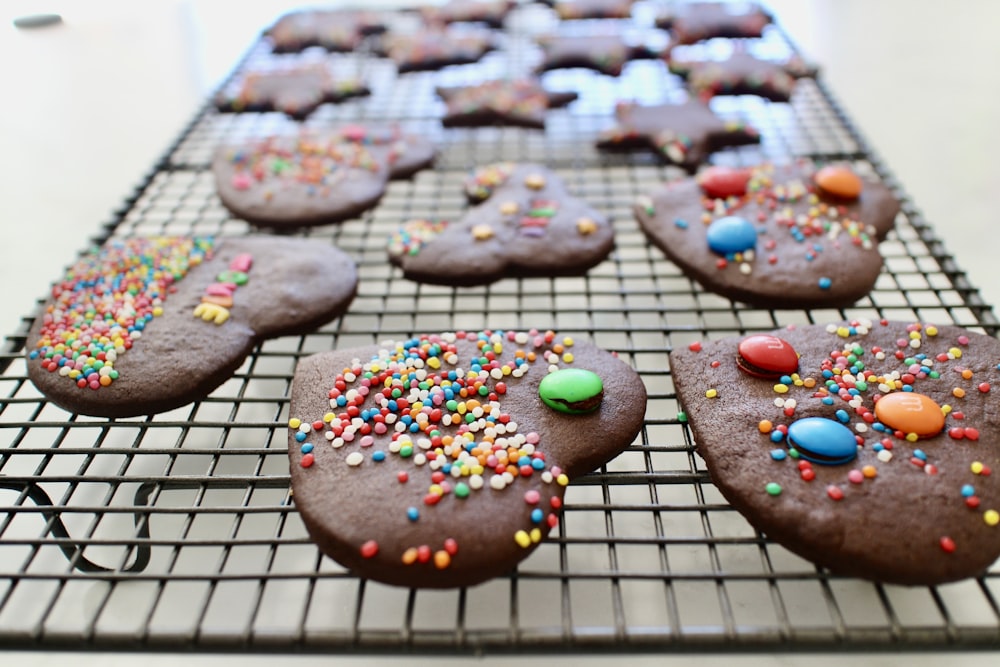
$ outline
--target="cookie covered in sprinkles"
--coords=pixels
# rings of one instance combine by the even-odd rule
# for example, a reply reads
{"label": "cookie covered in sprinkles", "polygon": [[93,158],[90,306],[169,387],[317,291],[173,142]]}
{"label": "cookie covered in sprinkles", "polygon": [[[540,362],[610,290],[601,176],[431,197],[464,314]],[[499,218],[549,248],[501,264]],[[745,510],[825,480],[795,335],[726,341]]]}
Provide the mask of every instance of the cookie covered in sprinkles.
{"label": "cookie covered in sprinkles", "polygon": [[[507,572],[529,555],[559,522],[567,483],[613,458],[632,442],[643,425],[647,395],[639,374],[613,354],[568,336],[534,330],[459,332],[420,336],[360,349],[339,350],[310,356],[300,361],[293,379],[288,427],[291,479],[295,503],[310,535],[324,553],[359,575],[399,586],[441,588],[474,585]],[[549,404],[567,398],[582,409],[566,410]],[[582,387],[572,388],[574,372],[587,379]]]}
{"label": "cookie covered in sprinkles", "polygon": [[312,240],[266,236],[237,238],[159,237],[112,240],[80,257],[53,287],[43,312],[30,329],[26,342],[28,375],[35,386],[53,402],[68,410],[93,416],[122,417],[159,413],[203,398],[231,376],[262,339],[312,330],[345,312],[357,289],[357,273],[353,260],[339,249]]}
{"label": "cookie covered in sprinkles", "polygon": [[[796,326],[761,334],[705,342],[670,352],[670,370],[699,454],[704,458],[712,479],[729,502],[771,540],[837,574],[896,584],[933,585],[979,575],[1000,556],[1000,457],[995,386],[1000,379],[1000,340],[958,327],[906,322],[856,320],[823,325]],[[742,348],[788,370],[780,377],[757,375],[739,363]],[[798,357],[795,371],[786,363],[791,350]]]}
{"label": "cookie covered in sprinkles", "polygon": [[832,164],[821,168],[808,160],[783,165],[763,164],[750,168],[709,167],[692,178],[672,181],[636,201],[632,209],[644,233],[677,266],[706,289],[732,299],[762,308],[808,308],[852,305],[872,290],[883,267],[878,245],[893,227],[900,205],[890,190],[878,181],[859,177],[849,164]]}

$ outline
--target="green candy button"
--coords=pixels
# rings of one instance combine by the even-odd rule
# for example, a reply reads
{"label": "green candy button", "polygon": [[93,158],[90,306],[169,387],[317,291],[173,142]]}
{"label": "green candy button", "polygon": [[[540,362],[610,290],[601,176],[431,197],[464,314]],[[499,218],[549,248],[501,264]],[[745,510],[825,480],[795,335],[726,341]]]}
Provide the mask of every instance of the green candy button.
{"label": "green candy button", "polygon": [[539,386],[539,395],[543,402],[550,407],[558,411],[571,414],[583,414],[592,412],[599,407],[603,396],[603,383],[600,377],[591,371],[582,369],[570,368],[552,372],[543,378]]}
{"label": "green candy button", "polygon": [[226,283],[232,283],[241,286],[246,285],[248,281],[248,275],[244,272],[232,270],[227,270],[220,273],[216,278],[219,282]]}

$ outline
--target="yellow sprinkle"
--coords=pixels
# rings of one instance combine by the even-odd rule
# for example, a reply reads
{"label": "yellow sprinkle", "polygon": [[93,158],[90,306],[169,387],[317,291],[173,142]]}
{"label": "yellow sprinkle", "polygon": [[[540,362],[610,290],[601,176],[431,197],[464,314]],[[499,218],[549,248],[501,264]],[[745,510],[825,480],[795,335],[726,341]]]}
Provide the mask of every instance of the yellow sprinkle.
{"label": "yellow sprinkle", "polygon": [[943,414],[947,416],[948,414],[952,412],[953,408],[949,404],[945,404],[941,406],[941,410]]}
{"label": "yellow sprinkle", "polygon": [[537,543],[541,541],[542,535],[540,528],[533,528],[530,533],[530,538],[533,543]]}
{"label": "yellow sprinkle", "polygon": [[905,439],[909,442],[916,442],[918,439],[918,435],[915,433],[908,433],[905,437]]}
{"label": "yellow sprinkle", "polygon": [[298,429],[302,422],[299,418],[291,418],[288,423],[289,428]]}
{"label": "yellow sprinkle", "polygon": [[564,474],[560,474],[556,479],[557,483],[561,486],[567,486],[569,482],[569,478]]}
{"label": "yellow sprinkle", "polygon": [[850,334],[849,328],[845,327],[839,327],[837,330],[837,335],[843,338],[847,338]]}
{"label": "yellow sprinkle", "polygon": [[963,398],[965,395],[965,390],[959,387],[957,387],[952,390],[953,397],[954,396],[958,398]]}
{"label": "yellow sprinkle", "polygon": [[476,225],[472,228],[471,232],[475,240],[486,240],[491,238],[494,236],[494,232],[491,226],[483,224],[481,225]]}
{"label": "yellow sprinkle", "polygon": [[962,357],[962,352],[959,348],[953,347],[954,348],[950,348],[948,352],[952,356],[956,359],[958,359]]}
{"label": "yellow sprinkle", "polygon": [[567,363],[571,363],[574,361],[574,357],[572,353],[566,352],[562,357],[563,362],[569,364]]}
{"label": "yellow sprinkle", "polygon": [[981,473],[984,468],[984,464],[978,461],[974,461],[970,466],[970,469],[972,473],[977,475],[981,474]]}
{"label": "yellow sprinkle", "polygon": [[563,345],[567,347],[570,347],[574,345],[574,341],[572,337],[564,337],[563,341]]}
{"label": "yellow sprinkle", "polygon": [[938,332],[938,330],[935,326],[931,325],[930,325],[925,328],[926,335],[931,336],[936,336]]}
{"label": "yellow sprinkle", "polygon": [[816,381],[815,379],[810,377],[811,378],[807,378],[803,381],[803,385],[807,388],[812,388],[816,385]]}
{"label": "yellow sprinkle", "polygon": [[996,526],[1000,521],[1000,512],[991,509],[986,511],[983,516],[985,523],[990,526]]}
{"label": "yellow sprinkle", "polygon": [[520,530],[515,533],[514,538],[517,544],[523,548],[528,548],[531,544],[531,539],[527,532],[523,530]]}
{"label": "yellow sprinkle", "polygon": [[714,389],[710,389],[705,392],[705,396],[708,398],[713,398],[717,397],[718,393],[716,389],[712,388]]}
{"label": "yellow sprinkle", "polygon": [[920,332],[916,331],[913,331],[909,332],[909,338],[914,339],[919,339],[921,336]]}
{"label": "yellow sprinkle", "polygon": [[158,306],[159,307],[154,307],[153,311],[153,315],[156,316],[161,316],[163,313],[163,308]]}
{"label": "yellow sprinkle", "polygon": [[787,385],[779,383],[779,384],[774,385],[773,389],[777,393],[782,394],[787,393],[789,389]]}
{"label": "yellow sprinkle", "polygon": [[426,363],[430,368],[435,369],[439,369],[441,366],[441,362],[439,358],[433,356],[428,358]]}
{"label": "yellow sprinkle", "polygon": [[329,412],[325,414],[324,413],[323,420],[325,423],[331,423],[336,417],[335,413],[331,412]]}
{"label": "yellow sprinkle", "polygon": [[435,495],[443,495],[443,488],[438,484],[432,484],[429,488],[428,493]]}

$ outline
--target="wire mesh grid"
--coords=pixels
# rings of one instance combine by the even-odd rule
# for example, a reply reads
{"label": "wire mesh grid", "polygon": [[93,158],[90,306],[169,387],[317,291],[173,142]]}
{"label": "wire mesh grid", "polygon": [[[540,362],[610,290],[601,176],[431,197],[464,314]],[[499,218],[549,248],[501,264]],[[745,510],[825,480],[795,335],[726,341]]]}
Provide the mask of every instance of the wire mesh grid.
{"label": "wire mesh grid", "polygon": [[[872,294],[848,310],[774,311],[749,308],[704,291],[647,243],[630,213],[631,202],[677,172],[641,155],[605,157],[592,150],[593,135],[608,124],[615,98],[660,101],[684,94],[660,62],[634,62],[618,80],[576,70],[546,75],[547,86],[583,92],[575,106],[551,113],[547,131],[494,128],[443,131],[433,86],[508,70],[533,52],[528,48],[494,54],[484,64],[398,77],[382,61],[350,55],[351,63],[373,76],[374,97],[320,110],[308,123],[315,125],[350,119],[393,119],[436,140],[441,150],[437,168],[391,185],[380,206],[352,221],[298,232],[322,243],[334,243],[356,259],[360,274],[359,294],[346,315],[312,333],[270,340],[258,346],[234,376],[204,400],[154,417],[108,420],[69,414],[45,401],[28,382],[22,355],[27,318],[2,359],[0,418],[0,646],[11,648],[428,652],[583,650],[730,650],[907,647],[984,647],[1000,643],[1000,566],[978,578],[931,588],[885,586],[830,575],[767,540],[731,509],[713,485],[681,422],[666,353],[691,341],[808,322],[867,317],[954,323],[995,335],[1000,325],[903,192],[904,211],[881,250],[886,265]],[[287,447],[288,390],[297,360],[314,352],[443,330],[548,327],[616,351],[639,372],[649,392],[645,428],[624,454],[568,487],[561,526],[515,572],[471,589],[418,592],[361,580],[320,554],[308,539],[289,494]],[[455,289],[407,282],[385,260],[384,240],[410,216],[453,218],[466,208],[460,184],[469,167],[496,159],[545,162],[564,178],[570,190],[613,218],[617,247],[607,260],[582,277],[507,279],[486,287]],[[253,231],[220,206],[207,164],[216,145],[291,128],[290,121],[277,114],[220,114],[205,109],[180,137],[103,234],[118,237],[161,234],[242,235]],[[845,159],[895,185],[820,83],[803,82],[788,105],[741,97],[712,102],[719,114],[750,122],[762,130],[763,144],[716,155],[716,162],[738,164],[798,155]],[[779,31],[771,30],[762,44],[780,54],[792,50]],[[237,72],[270,58],[263,41],[249,55]]]}

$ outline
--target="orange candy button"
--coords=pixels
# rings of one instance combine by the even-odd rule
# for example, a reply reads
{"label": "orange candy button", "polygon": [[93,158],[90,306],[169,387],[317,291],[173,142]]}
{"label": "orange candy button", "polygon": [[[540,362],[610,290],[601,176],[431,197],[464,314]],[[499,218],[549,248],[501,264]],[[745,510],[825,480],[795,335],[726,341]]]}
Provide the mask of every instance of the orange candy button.
{"label": "orange candy button", "polygon": [[859,197],[863,188],[863,181],[848,167],[832,165],[821,168],[814,176],[814,180],[817,186],[826,194],[843,199],[855,199]]}
{"label": "orange candy button", "polygon": [[908,433],[914,433],[920,437],[930,437],[939,434],[944,427],[945,419],[940,407],[934,400],[925,395],[912,392],[897,392],[884,395],[875,403],[875,415],[879,421],[890,428]]}

